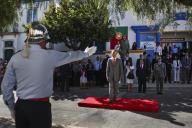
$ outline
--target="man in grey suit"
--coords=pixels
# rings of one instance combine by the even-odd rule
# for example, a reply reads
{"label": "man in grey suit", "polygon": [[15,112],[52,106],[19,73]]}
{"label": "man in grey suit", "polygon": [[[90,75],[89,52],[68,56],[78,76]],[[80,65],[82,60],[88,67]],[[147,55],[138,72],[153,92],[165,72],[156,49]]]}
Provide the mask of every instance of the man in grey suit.
{"label": "man in grey suit", "polygon": [[117,52],[118,51],[114,50],[112,52],[112,57],[108,59],[106,70],[106,77],[109,82],[109,96],[110,102],[115,101],[118,93],[118,89],[119,81],[120,81],[123,74],[123,69],[122,60],[118,58],[117,57]]}
{"label": "man in grey suit", "polygon": [[157,94],[162,94],[163,88],[163,82],[166,75],[166,67],[165,63],[162,62],[161,57],[158,58],[158,64],[157,62],[154,66],[155,78],[156,82]]}
{"label": "man in grey suit", "polygon": [[189,57],[188,53],[186,53],[185,56],[183,56],[181,60],[182,70],[182,71],[181,75],[182,73],[181,77],[182,83],[183,85],[187,80],[188,85],[190,82],[190,74],[191,60]]}

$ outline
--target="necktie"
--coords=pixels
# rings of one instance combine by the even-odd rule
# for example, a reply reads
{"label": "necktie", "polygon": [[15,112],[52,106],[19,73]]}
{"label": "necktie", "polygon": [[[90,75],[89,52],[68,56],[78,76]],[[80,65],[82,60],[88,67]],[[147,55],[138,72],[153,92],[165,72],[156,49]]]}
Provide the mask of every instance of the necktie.
{"label": "necktie", "polygon": [[116,60],[114,57],[112,60],[113,64],[115,64]]}

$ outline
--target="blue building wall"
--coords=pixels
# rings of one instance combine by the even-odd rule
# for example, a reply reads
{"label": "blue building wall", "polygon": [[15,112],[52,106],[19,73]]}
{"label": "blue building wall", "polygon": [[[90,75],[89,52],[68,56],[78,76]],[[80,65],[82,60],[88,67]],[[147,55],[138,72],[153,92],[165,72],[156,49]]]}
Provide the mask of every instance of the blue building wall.
{"label": "blue building wall", "polygon": [[[155,42],[157,46],[160,42],[160,33],[156,31],[160,30],[159,29],[159,26],[150,26],[152,27],[144,26],[133,26],[131,27],[134,32],[135,32],[136,36],[136,40],[137,48],[141,48],[141,42]],[[147,54],[151,55],[150,56],[150,58],[151,60],[154,56],[155,50],[155,46],[154,48],[146,49]],[[157,33],[154,33],[155,32]]]}

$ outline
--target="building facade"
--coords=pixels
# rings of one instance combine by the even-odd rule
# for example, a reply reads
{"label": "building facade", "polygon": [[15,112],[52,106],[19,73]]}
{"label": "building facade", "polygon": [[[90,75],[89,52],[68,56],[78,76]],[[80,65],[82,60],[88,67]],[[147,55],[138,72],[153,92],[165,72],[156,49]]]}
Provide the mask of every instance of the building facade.
{"label": "building facade", "polygon": [[39,2],[41,0],[36,0],[32,8],[30,8],[29,4],[23,3],[21,6],[21,7],[18,12],[19,16],[17,23],[7,29],[6,32],[0,33],[0,58],[2,58],[6,60],[9,60],[13,54],[17,52],[23,48],[24,42],[26,38],[26,35],[24,31],[25,31],[23,25],[30,23],[34,21],[37,21],[41,19],[43,15],[47,10],[48,9],[49,1]]}
{"label": "building facade", "polygon": [[[124,18],[120,18],[119,23],[119,25],[115,18],[111,20],[115,21],[113,22],[113,26],[116,30],[116,32],[120,32],[124,35],[126,35],[130,45],[131,48],[134,41],[137,45],[138,50],[139,49],[143,49],[145,45],[147,53],[152,55],[154,53],[157,43],[157,42],[162,44],[164,45],[168,43],[175,44],[188,47],[192,49],[192,27],[188,25],[187,24],[187,19],[189,14],[185,12],[180,12],[176,14],[175,22],[170,24],[165,28],[164,33],[159,34],[159,26],[157,25],[148,25],[145,19],[144,20],[140,19],[137,18],[136,14],[135,14],[131,11],[126,11],[125,14]],[[42,2],[39,1],[41,0],[36,0],[32,9],[28,7],[30,6],[24,3],[23,4],[20,10],[18,11],[19,15],[19,21],[6,31],[8,32],[0,33],[0,58],[5,58],[3,59],[9,60],[12,55],[16,52],[22,49],[22,48],[24,44],[24,40],[26,39],[26,34],[25,36],[23,25],[35,21],[41,20],[44,14],[47,10],[50,3],[49,0]],[[61,51],[66,51],[64,44],[58,44],[60,45],[55,45],[54,48]],[[106,50],[110,50],[111,49],[110,44],[111,46],[110,41],[106,43]],[[59,1],[60,0],[55,0],[56,5]]]}
{"label": "building facade", "polygon": [[[134,41],[137,45],[138,50],[139,49],[143,49],[151,56],[151,60],[154,56],[154,54],[157,45],[161,45],[163,47],[166,45],[172,46],[175,45],[180,48],[187,48],[191,50],[192,50],[192,26],[191,26],[187,23],[190,14],[184,10],[179,10],[175,15],[173,23],[169,23],[164,29],[164,30],[161,34],[159,31],[159,25],[155,24],[148,24],[146,19],[138,19],[134,13],[130,11],[125,12],[125,17],[122,19],[120,19],[120,24],[113,24],[114,27],[119,28],[128,29],[123,31],[119,30],[116,32],[120,32],[127,31],[127,36],[129,41],[130,47],[130,49]],[[108,42],[107,47],[107,49],[110,49],[111,42]],[[145,45],[145,50],[144,48]]]}

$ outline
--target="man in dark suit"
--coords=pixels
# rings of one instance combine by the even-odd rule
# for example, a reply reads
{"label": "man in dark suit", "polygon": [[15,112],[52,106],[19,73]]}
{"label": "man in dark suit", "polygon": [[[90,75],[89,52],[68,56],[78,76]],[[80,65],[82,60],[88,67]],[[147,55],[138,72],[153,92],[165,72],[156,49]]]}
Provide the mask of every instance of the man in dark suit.
{"label": "man in dark suit", "polygon": [[64,65],[60,67],[61,75],[61,83],[62,83],[61,87],[61,91],[64,91],[69,92],[70,91],[70,87],[72,83],[72,64],[68,64]]}
{"label": "man in dark suit", "polygon": [[103,86],[105,86],[103,87],[107,86],[108,82],[106,76],[106,72],[107,62],[109,58],[109,57],[107,54],[102,63],[101,70],[101,77],[102,81],[101,81]]}
{"label": "man in dark suit", "polygon": [[140,63],[140,60],[143,59],[143,54],[140,54],[140,55],[136,62],[136,67],[138,67]]}
{"label": "man in dark suit", "polygon": [[138,91],[140,93],[145,93],[146,91],[146,82],[147,72],[147,68],[145,64],[143,59],[140,59],[140,62],[137,66],[136,71],[136,75],[138,79],[138,86],[139,84]]}

